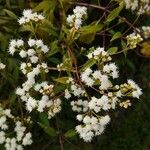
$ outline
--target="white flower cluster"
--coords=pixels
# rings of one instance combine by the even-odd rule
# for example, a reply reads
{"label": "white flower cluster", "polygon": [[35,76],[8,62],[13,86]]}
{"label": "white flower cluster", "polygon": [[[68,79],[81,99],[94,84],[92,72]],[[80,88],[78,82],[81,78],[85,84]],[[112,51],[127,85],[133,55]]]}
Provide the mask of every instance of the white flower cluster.
{"label": "white flower cluster", "polygon": [[6,65],[0,62],[0,70],[1,70],[5,69]]}
{"label": "white flower cluster", "polygon": [[88,109],[88,101],[86,100],[79,99],[76,101],[71,101],[72,110],[78,112],[86,112]]}
{"label": "white flower cluster", "polygon": [[[39,112],[47,111],[49,119],[50,118],[52,117],[61,110],[61,102],[59,98],[54,98],[53,87],[53,85],[49,85],[47,81],[37,84],[36,85],[36,80],[40,74],[47,73],[49,72],[47,64],[43,62],[41,62],[42,60],[43,54],[47,53],[49,50],[47,46],[43,44],[43,41],[41,40],[29,39],[26,46],[25,42],[23,40],[19,39],[20,40],[13,40],[10,42],[9,51],[12,55],[16,52],[19,51],[19,56],[20,54],[21,58],[26,58],[27,56],[27,62],[22,62],[20,68],[20,69],[27,79],[22,85],[22,87],[18,87],[16,90],[16,94],[19,95],[22,101],[25,102],[26,108],[26,110],[30,112],[34,109],[35,109]],[[30,92],[34,90],[35,93],[40,93],[41,97],[37,99],[32,96],[32,92]]]}
{"label": "white flower cluster", "polygon": [[146,39],[150,38],[150,26],[142,26],[142,31],[144,35],[144,36]]}
{"label": "white flower cluster", "polygon": [[136,14],[141,14],[148,13],[150,10],[150,1],[148,0],[124,0],[124,2],[127,10],[128,9],[132,9],[130,10],[135,11],[138,13]]}
{"label": "white flower cluster", "polygon": [[44,45],[42,40],[29,39],[27,43],[28,43],[28,48],[25,47],[25,44],[23,40],[21,39],[17,39],[19,40],[11,40],[9,47],[9,52],[12,56],[15,52],[19,52],[19,54],[21,58],[25,58],[28,57],[30,59],[31,63],[35,63],[34,64],[38,62],[39,61],[39,57],[43,52],[44,54],[47,53],[49,51],[48,47],[45,45]]}
{"label": "white flower cluster", "polygon": [[[0,130],[1,128],[0,135],[0,144],[3,144],[6,150],[23,150],[23,147],[29,145],[33,144],[32,143],[32,136],[30,132],[27,132],[27,130],[25,126],[24,127],[20,121],[15,122],[15,117],[11,114],[11,110],[9,109],[3,109],[1,106],[0,108]],[[15,123],[15,127],[13,133],[14,131],[15,137],[9,137],[9,129],[11,129],[11,134],[12,132],[12,123],[10,127],[10,125],[10,121],[14,123]]]}
{"label": "white flower cluster", "polygon": [[[96,56],[100,56],[98,60],[98,58],[95,58],[98,70],[92,70],[92,68],[88,68],[83,72],[82,72],[80,77],[81,79],[81,83],[77,84],[73,78],[69,78],[67,81],[69,87],[65,91],[65,98],[68,99],[73,99],[71,102],[72,110],[75,111],[80,114],[77,115],[77,120],[78,120],[83,123],[77,126],[76,125],[76,130],[79,134],[81,138],[83,138],[85,142],[90,142],[94,136],[100,135],[104,130],[106,126],[109,122],[111,118],[107,115],[102,115],[101,113],[105,114],[104,113],[104,112],[108,113],[110,110],[115,109],[119,106],[125,108],[132,105],[131,104],[130,100],[127,100],[126,97],[131,98],[131,97],[135,98],[139,98],[139,97],[142,93],[141,89],[139,87],[134,81],[130,80],[127,81],[127,83],[119,85],[113,85],[112,79],[115,79],[119,77],[118,67],[114,63],[110,62],[111,58],[107,52],[102,48],[99,48],[95,50],[97,55],[94,55],[94,52],[90,53],[89,57],[87,58],[91,59]],[[93,67],[94,68],[96,69],[96,66]]]}
{"label": "white flower cluster", "polygon": [[34,12],[30,9],[26,9],[28,10],[24,10],[23,13],[23,17],[21,17],[18,21],[20,25],[26,24],[32,22],[37,22],[42,21],[45,17],[41,14],[37,14],[37,12]]}
{"label": "white flower cluster", "polygon": [[86,95],[85,91],[81,86],[74,82],[73,78],[69,78],[67,81],[68,84],[70,84],[70,89],[66,89],[65,92],[65,98],[68,99],[72,96],[71,95],[79,97],[82,96]]}
{"label": "white flower cluster", "polygon": [[68,15],[67,19],[67,23],[68,23],[70,27],[74,27],[77,31],[81,26],[84,18],[87,14],[87,8],[85,7],[75,6],[77,7],[73,10],[74,14],[72,15]]}
{"label": "white flower cluster", "polygon": [[137,44],[141,42],[142,40],[143,42],[143,38],[137,33],[133,32],[134,33],[130,34],[126,37],[127,41],[127,46],[131,49],[136,48]]}
{"label": "white flower cluster", "polygon": [[133,80],[129,79],[127,82],[127,85],[126,83],[121,85],[120,84],[120,89],[122,94],[127,96],[131,96],[135,98],[139,98],[142,94],[142,90]]}
{"label": "white flower cluster", "polygon": [[77,120],[83,123],[83,124],[76,126],[76,130],[79,134],[81,138],[83,138],[85,142],[90,142],[94,136],[97,136],[103,133],[106,125],[110,122],[110,117],[108,115],[104,116],[101,116],[98,118],[93,115],[89,116],[90,115],[85,115],[85,116],[80,114],[78,115],[77,116]]}
{"label": "white flower cluster", "polygon": [[104,52],[104,48],[99,47],[97,48],[92,52],[90,52],[87,56],[89,59],[94,58],[96,60],[100,59],[101,61],[106,62],[111,60],[111,58],[105,50]]}

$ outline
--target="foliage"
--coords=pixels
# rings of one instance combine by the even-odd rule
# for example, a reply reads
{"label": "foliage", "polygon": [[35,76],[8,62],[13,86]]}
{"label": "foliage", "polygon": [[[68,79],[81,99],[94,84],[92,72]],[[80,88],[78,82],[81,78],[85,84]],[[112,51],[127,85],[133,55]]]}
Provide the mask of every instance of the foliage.
{"label": "foliage", "polygon": [[[148,16],[149,12],[143,15],[137,15],[135,11],[127,10],[126,3],[119,0],[106,1],[100,0],[77,1],[65,0],[17,0],[0,0],[0,50],[0,62],[6,65],[5,69],[0,70],[0,101],[4,109],[11,109],[14,116],[18,116],[23,124],[27,125],[28,116],[30,116],[32,122],[27,129],[32,132],[33,144],[24,149],[34,149],[39,150],[54,149],[75,149],[84,150],[92,149],[96,150],[99,149],[106,150],[133,149],[148,150],[149,146],[149,115],[149,104],[148,100],[149,96],[149,46],[150,48],[149,36],[150,30],[143,30],[142,26],[149,26],[150,20]],[[87,60],[87,55],[95,50],[98,46],[103,47],[116,63],[119,67],[120,73],[120,78],[113,82],[113,84],[122,84],[129,78],[135,79],[139,83],[143,90],[143,95],[138,102],[134,101],[128,111],[124,110],[120,107],[117,111],[111,110],[110,114],[112,119],[111,123],[107,126],[107,130],[102,135],[95,137],[91,143],[86,143],[80,139],[74,127],[79,123],[76,119],[76,114],[71,109],[70,101],[64,98],[64,90],[70,86],[67,84],[68,78],[72,76],[78,80],[80,75],[88,68],[92,67],[96,70],[97,60],[93,59]],[[27,79],[20,69],[20,65],[25,58],[21,59],[17,53],[12,56],[7,52],[10,46],[9,42],[13,39],[23,39],[26,45],[29,38],[36,39],[42,39],[43,43],[51,50],[42,55],[38,63],[42,60],[46,61],[49,73],[41,72],[37,82],[48,81],[54,86],[54,93],[61,98],[61,106],[62,110],[49,120],[47,110],[41,113],[34,110],[30,113],[25,104],[16,93],[16,89],[22,85]],[[86,6],[88,13],[83,15],[83,24],[78,27],[70,23],[67,19],[69,14],[73,14],[72,10],[76,7],[74,6]],[[22,16],[23,9],[31,9],[39,14],[42,13],[45,18],[40,22],[24,23],[20,26],[18,21]],[[142,40],[135,40],[139,36]],[[99,84],[96,80],[95,85]],[[89,91],[90,95],[93,90]],[[0,147],[1,150],[5,147]],[[128,38],[130,34],[131,39]],[[26,62],[30,62],[28,59]]]}

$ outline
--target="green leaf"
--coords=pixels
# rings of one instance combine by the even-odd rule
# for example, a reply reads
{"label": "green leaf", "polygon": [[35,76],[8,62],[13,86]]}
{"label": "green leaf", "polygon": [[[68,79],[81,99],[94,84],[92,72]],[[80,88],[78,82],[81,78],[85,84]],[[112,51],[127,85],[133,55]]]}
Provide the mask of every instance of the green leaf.
{"label": "green leaf", "polygon": [[87,61],[80,70],[81,72],[92,66],[96,63],[96,60],[92,59],[91,59]]}
{"label": "green leaf", "polygon": [[57,134],[57,133],[54,128],[53,128],[49,126],[47,126],[39,122],[38,123],[38,124],[45,132],[46,133],[51,137],[55,137]]}
{"label": "green leaf", "polygon": [[110,55],[114,54],[118,51],[118,47],[112,47],[107,50],[107,51]]}
{"label": "green leaf", "polygon": [[34,9],[34,11],[41,11],[42,10],[46,11],[50,9],[51,5],[51,4],[49,0],[45,0],[43,1],[37,5]]}
{"label": "green leaf", "polygon": [[120,3],[119,7],[118,7],[111,11],[111,12],[107,17],[105,23],[108,23],[114,20],[119,14],[123,8],[124,7],[123,3],[124,2]]}
{"label": "green leaf", "polygon": [[17,19],[17,17],[12,11],[5,9],[2,10],[9,16],[14,19]]}
{"label": "green leaf", "polygon": [[99,31],[103,28],[103,25],[101,24],[96,23],[98,22],[94,22],[90,24],[90,25],[82,27],[83,28],[80,28],[78,32],[81,34],[90,34],[95,33]]}
{"label": "green leaf", "polygon": [[121,37],[122,36],[121,32],[116,32],[113,36],[111,40],[110,39],[111,42]]}
{"label": "green leaf", "polygon": [[66,138],[70,138],[75,136],[77,133],[75,130],[71,129],[67,131],[64,135]]}
{"label": "green leaf", "polygon": [[83,28],[79,29],[79,33],[80,35],[79,39],[81,42],[89,44],[90,43],[95,39],[95,36],[96,32],[100,31],[103,27],[103,25],[101,24],[96,23],[98,22],[94,22],[90,24],[90,25],[82,27]]}
{"label": "green leaf", "polygon": [[52,42],[50,46],[51,48],[49,54],[48,52],[48,57],[49,57],[59,52],[60,50],[60,48],[58,46],[58,41],[53,41],[55,42]]}
{"label": "green leaf", "polygon": [[53,79],[55,81],[63,84],[67,84],[68,77],[59,77],[61,78]]}
{"label": "green leaf", "polygon": [[39,115],[39,119],[40,123],[46,126],[49,126],[49,122],[48,117],[46,113],[40,113]]}

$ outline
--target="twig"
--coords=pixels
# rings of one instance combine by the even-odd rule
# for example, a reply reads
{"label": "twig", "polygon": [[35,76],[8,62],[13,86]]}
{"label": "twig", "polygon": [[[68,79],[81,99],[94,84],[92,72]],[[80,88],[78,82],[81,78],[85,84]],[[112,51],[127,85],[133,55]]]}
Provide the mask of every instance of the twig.
{"label": "twig", "polygon": [[[75,5],[83,6],[90,7],[102,10],[106,12],[110,13],[112,12],[105,7],[100,6],[92,4],[83,3],[77,2],[70,2],[70,4]],[[122,17],[119,15],[116,17],[118,18],[124,22],[129,26],[131,27],[129,28],[133,28],[137,33],[141,35],[141,36],[145,41],[145,38],[142,33],[131,24],[126,18]]]}

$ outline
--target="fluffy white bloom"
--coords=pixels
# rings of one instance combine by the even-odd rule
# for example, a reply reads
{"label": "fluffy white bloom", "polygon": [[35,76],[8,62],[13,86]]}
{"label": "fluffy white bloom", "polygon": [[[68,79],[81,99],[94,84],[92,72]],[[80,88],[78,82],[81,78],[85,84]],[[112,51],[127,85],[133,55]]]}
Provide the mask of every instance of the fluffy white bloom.
{"label": "fluffy white bloom", "polygon": [[32,138],[31,140],[32,136],[30,132],[28,132],[23,139],[22,145],[23,143],[24,146],[29,145],[33,144],[32,143]]}
{"label": "fluffy white bloom", "polygon": [[68,99],[72,96],[71,95],[68,90],[69,89],[65,89],[65,98]]}
{"label": "fluffy white bloom", "polygon": [[105,125],[107,125],[110,121],[110,117],[107,115],[100,118],[100,124],[104,126]]}
{"label": "fluffy white bloom", "polygon": [[136,11],[137,14],[141,14],[148,13],[150,9],[150,1],[148,0],[123,0],[125,4],[126,8],[127,9],[131,9],[132,11]]}
{"label": "fluffy white bloom", "polygon": [[21,50],[19,54],[22,58],[28,57],[27,56],[27,52],[23,50]]}
{"label": "fluffy white bloom", "polygon": [[4,131],[0,131],[0,144],[3,144],[5,141],[5,132]]}
{"label": "fluffy white bloom", "polygon": [[38,106],[37,110],[40,112],[43,112],[45,107],[46,107],[49,99],[47,95],[43,95],[45,96],[42,96],[41,100],[38,102]]}
{"label": "fluffy white bloom", "polygon": [[129,84],[130,84],[130,85],[133,89],[132,96],[136,98],[139,98],[142,94],[142,89],[132,80],[130,79],[126,82]]}
{"label": "fluffy white bloom", "polygon": [[81,112],[86,112],[88,109],[88,101],[86,100],[79,99],[76,101],[71,101],[72,110],[74,111]]}
{"label": "fluffy white bloom", "polygon": [[47,53],[49,50],[49,48],[45,45],[44,44],[41,48],[41,50],[45,53]]}
{"label": "fluffy white bloom", "polygon": [[30,57],[31,62],[35,64],[36,63],[38,62],[38,57],[37,56],[34,56]]}
{"label": "fluffy white bloom", "polygon": [[111,58],[108,54],[104,49],[103,47],[98,47],[92,52],[91,52],[87,55],[88,59],[95,58],[93,59],[97,60],[101,59],[102,62],[106,62],[111,60]]}
{"label": "fluffy white bloom", "polygon": [[28,10],[24,10],[23,13],[23,17],[21,17],[18,21],[20,25],[28,23],[32,21],[32,22],[36,22],[40,21],[44,19],[44,16],[41,14],[37,14],[37,13],[32,11],[31,9],[26,9]]}
{"label": "fluffy white bloom", "polygon": [[142,26],[142,31],[144,35],[144,36],[146,39],[150,38],[150,26]]}
{"label": "fluffy white bloom", "polygon": [[100,110],[101,112],[101,109],[105,110],[109,110],[111,107],[109,103],[109,100],[107,96],[104,95],[100,98],[92,97],[91,100],[88,105],[90,109],[95,111],[97,114]]}
{"label": "fluffy white bloom", "polygon": [[125,38],[127,38],[127,43],[128,47],[132,49],[137,47],[135,46],[142,41],[143,41],[142,37],[138,34],[134,32],[133,33],[129,35]]}
{"label": "fluffy white bloom", "polygon": [[117,79],[119,75],[118,74],[118,70],[117,66],[113,63],[109,63],[111,64],[106,64],[103,68],[103,72],[107,73],[115,79],[116,77]]}
{"label": "fluffy white bloom", "polygon": [[35,108],[37,107],[37,101],[31,97],[30,97],[27,102],[26,105],[26,109],[30,112]]}
{"label": "fluffy white bloom", "polygon": [[[27,53],[29,57],[30,56],[34,56],[36,52],[35,51],[34,49],[28,49]],[[30,45],[32,45],[31,43]]]}
{"label": "fluffy white bloom", "polygon": [[111,118],[107,115],[105,116],[101,116],[99,120],[99,118],[96,117],[98,116],[90,116],[86,115],[83,120],[83,125],[80,125],[76,126],[76,130],[79,134],[81,138],[83,138],[85,142],[90,142],[94,136],[100,135],[104,130],[105,126],[109,123],[110,119]]}
{"label": "fluffy white bloom", "polygon": [[76,116],[76,117],[78,121],[82,121],[83,119],[83,115],[80,114]]}
{"label": "fluffy white bloom", "polygon": [[87,8],[86,7],[76,6],[77,7],[73,10],[74,14],[72,15],[68,15],[67,20],[66,20],[70,27],[73,27],[78,30],[81,26],[84,18],[85,15],[86,17],[87,12]]}
{"label": "fluffy white bloom", "polygon": [[0,63],[0,70],[5,69],[6,65],[2,63]]}
{"label": "fluffy white bloom", "polygon": [[28,40],[28,44],[31,48],[32,47],[36,44],[36,40],[34,39],[30,39]]}
{"label": "fluffy white bloom", "polygon": [[110,87],[112,86],[111,81],[109,79],[107,75],[101,75],[100,79],[101,83],[101,86],[99,88],[102,90],[106,90]]}

